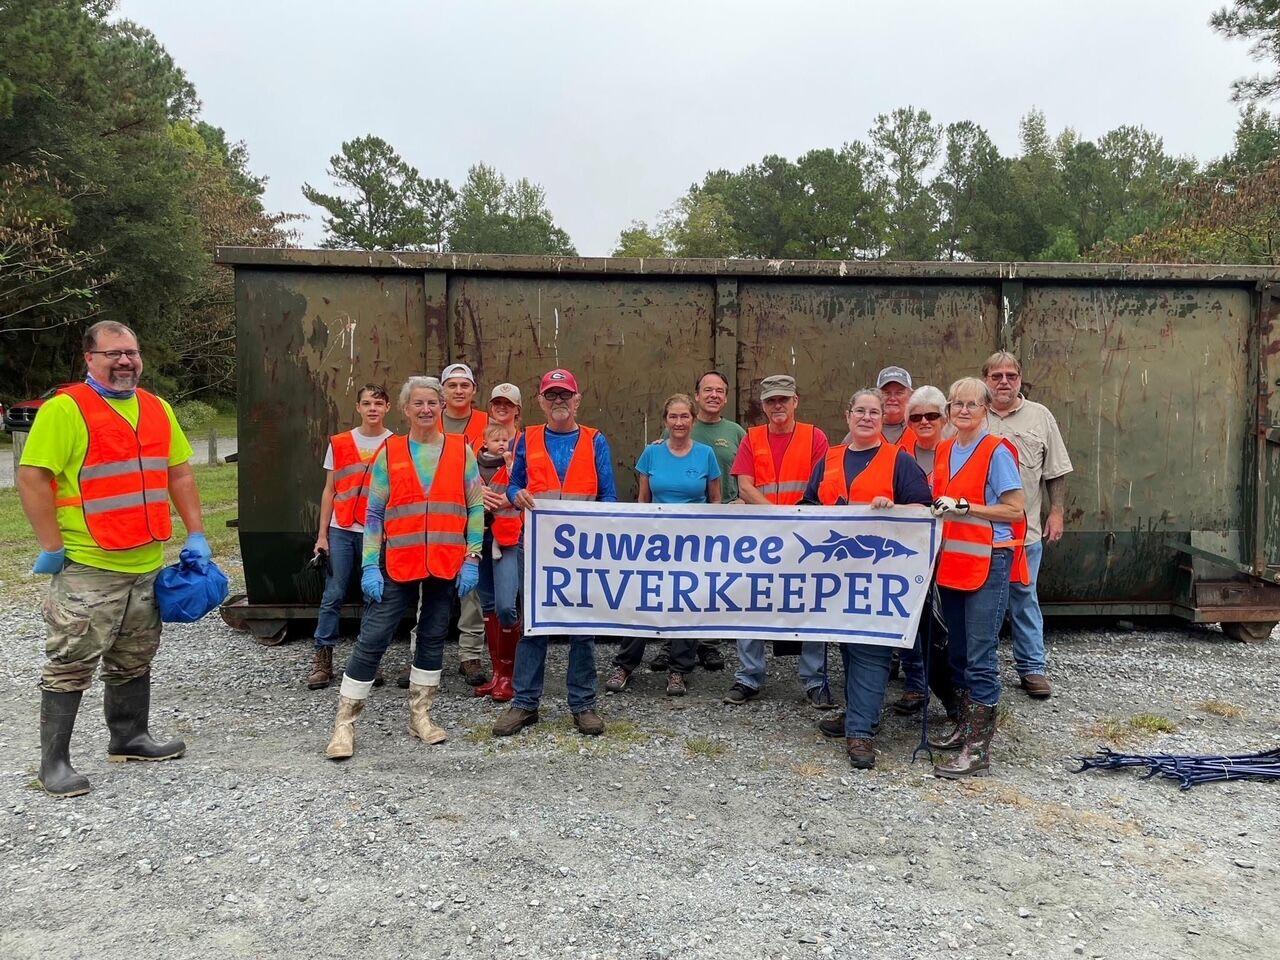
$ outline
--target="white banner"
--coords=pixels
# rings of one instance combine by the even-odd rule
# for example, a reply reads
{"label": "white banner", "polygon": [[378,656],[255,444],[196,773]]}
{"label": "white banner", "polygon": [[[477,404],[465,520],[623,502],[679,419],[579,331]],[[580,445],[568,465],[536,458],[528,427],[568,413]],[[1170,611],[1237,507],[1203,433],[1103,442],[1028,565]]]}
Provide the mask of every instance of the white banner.
{"label": "white banner", "polygon": [[939,546],[940,524],[924,506],[902,506],[880,511],[864,507],[619,504],[541,500],[525,515],[524,632],[533,635],[602,635],[665,638],[794,639],[909,647],[913,644]]}

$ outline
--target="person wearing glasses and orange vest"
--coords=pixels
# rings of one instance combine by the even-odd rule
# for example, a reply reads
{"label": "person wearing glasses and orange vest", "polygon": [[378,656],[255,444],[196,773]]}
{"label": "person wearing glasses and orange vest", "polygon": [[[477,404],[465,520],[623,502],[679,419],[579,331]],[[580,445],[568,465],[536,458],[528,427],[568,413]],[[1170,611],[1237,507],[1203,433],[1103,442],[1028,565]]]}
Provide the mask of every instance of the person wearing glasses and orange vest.
{"label": "person wearing glasses and orange vest", "polygon": [[464,597],[476,589],[483,538],[484,512],[480,478],[474,453],[463,436],[442,432],[443,389],[436,379],[415,375],[403,384],[398,398],[410,432],[387,439],[369,470],[368,496],[362,554],[361,588],[365,598],[360,634],[343,675],[333,733],[325,753],[329,759],[344,760],[354,753],[354,722],[364,708],[382,658],[403,615],[416,613],[418,640],[409,676],[409,734],[427,744],[438,744],[448,738],[445,730],[431,720],[431,709],[440,689],[444,646],[455,595]]}
{"label": "person wearing glasses and orange vest", "polygon": [[[882,395],[884,404],[882,433],[885,441],[900,447],[914,456],[915,435],[907,420],[908,403],[913,391],[911,374],[900,366],[889,366],[880,370],[876,379],[876,387]],[[853,435],[848,432],[840,443],[848,445]]]}
{"label": "person wearing glasses and orange vest", "polygon": [[[864,388],[853,394],[845,411],[851,442],[832,448],[811,475],[802,498],[802,503],[828,506],[858,504],[881,510],[899,504],[931,505],[933,499],[923,472],[908,452],[883,439],[883,397],[878,389]],[[878,728],[894,647],[861,643],[841,643],[839,647],[844,669],[846,711],[819,723],[819,731],[828,738],[845,740],[847,756],[853,769],[872,769],[875,764],[874,732]]]}
{"label": "person wearing glasses and orange vest", "polygon": [[1007,605],[1011,581],[1026,584],[1030,579],[1024,547],[1026,530],[1025,499],[1016,450],[1008,440],[990,433],[986,424],[992,396],[984,381],[970,377],[952,383],[948,396],[948,416],[956,435],[941,442],[935,455],[933,513],[944,521],[936,575],[948,637],[948,651],[954,685],[959,691],[959,719],[949,733],[928,739],[933,749],[958,751],[954,758],[934,765],[937,776],[954,779],[987,774],[1001,691],[997,655],[998,635]]}
{"label": "person wearing glasses and orange vest", "polygon": [[[516,649],[521,635],[521,626],[518,605],[523,565],[522,539],[524,515],[507,498],[517,436],[516,416],[500,418],[491,416],[477,459],[482,481],[486,518],[485,540],[480,565],[477,593],[483,614],[485,634],[494,675],[490,683],[474,688],[476,696],[487,696],[496,702],[508,702],[514,697],[513,678]],[[503,383],[495,386],[490,397],[490,409],[508,413],[501,407],[510,407],[517,415],[521,405],[521,392],[515,384]]]}
{"label": "person wearing glasses and orange vest", "polygon": [[[771,375],[762,380],[759,392],[767,423],[749,429],[730,470],[739,483],[739,497],[750,505],[792,505],[799,504],[814,468],[823,462],[829,449],[829,441],[822,430],[811,424],[798,422],[796,416],[799,400],[794,377],[787,375]],[[740,666],[724,702],[736,705],[746,703],[759,695],[766,674],[765,641],[739,639],[736,643]],[[816,709],[830,709],[834,707],[826,681],[825,645],[818,642],[802,642],[798,670],[806,689],[805,697]]]}
{"label": "person wearing glasses and orange vest", "polygon": [[42,406],[31,429],[16,476],[23,508],[41,550],[32,572],[53,576],[43,610],[47,626],[46,661],[41,672],[39,786],[53,796],[70,797],[88,793],[91,784],[70,764],[69,745],[80,701],[101,661],[104,715],[109,730],[108,761],[169,760],[184,755],[184,741],[156,742],[149,733],[151,667],[161,638],[161,620],[154,594],[156,576],[164,562],[164,544],[173,534],[170,506],[176,509],[188,534],[184,549],[203,561],[210,558],[196,480],[189,460],[193,452],[168,403],[138,386],[144,365],[135,332],[121,323],[106,320],[89,327],[83,338],[86,381],[64,389]]}
{"label": "person wearing glasses and orange vest", "polygon": [[368,383],[358,389],[356,411],[360,419],[360,426],[331,436],[323,462],[327,477],[320,504],[319,530],[313,553],[327,555],[328,567],[314,635],[313,663],[305,682],[309,690],[327,688],[333,678],[333,654],[338,638],[341,610],[355,572],[359,569],[367,502],[368,471],[375,456],[392,433],[383,423],[390,406],[390,396],[382,385]]}
{"label": "person wearing glasses and orange vest", "polygon": [[[536,499],[617,502],[617,494],[610,447],[602,432],[577,422],[581,393],[575,376],[566,369],[552,369],[541,378],[538,401],[547,424],[527,427],[516,444],[508,497],[516,509],[534,509]],[[494,736],[511,736],[539,720],[549,636],[523,636],[516,649],[513,701],[492,727]],[[596,710],[597,674],[593,636],[568,636],[567,693],[574,724],[579,733],[592,736],[604,733],[604,724]]]}

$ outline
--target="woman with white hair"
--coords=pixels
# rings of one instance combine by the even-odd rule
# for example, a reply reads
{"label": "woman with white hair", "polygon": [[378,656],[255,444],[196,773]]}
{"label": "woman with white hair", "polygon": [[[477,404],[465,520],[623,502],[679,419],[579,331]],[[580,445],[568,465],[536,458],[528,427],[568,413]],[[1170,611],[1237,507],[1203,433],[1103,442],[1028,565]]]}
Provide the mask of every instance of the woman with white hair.
{"label": "woman with white hair", "polygon": [[[944,436],[946,409],[946,397],[938,387],[923,384],[911,394],[907,406],[908,428],[915,440],[909,451],[932,485],[936,451]],[[922,651],[925,629],[932,611],[927,609],[921,619],[921,628],[915,646],[909,650],[902,650],[899,655],[905,688],[901,697],[891,705],[894,712],[904,716],[916,713],[927,705],[929,697],[929,684],[926,676]],[[944,699],[950,716],[954,714],[956,704],[952,703],[950,690],[946,689]],[[944,687],[950,688],[949,680]]]}
{"label": "woman with white hair", "polygon": [[335,727],[325,755],[334,761],[348,758],[354,753],[354,721],[363,709],[377,669],[403,614],[416,611],[418,640],[411,670],[409,702],[411,735],[429,744],[444,742],[447,732],[431,721],[430,710],[440,688],[443,649],[455,593],[464,597],[476,588],[484,531],[484,505],[476,457],[463,434],[444,434],[442,427],[443,388],[435,378],[417,376],[407,379],[399,394],[400,407],[409,425],[408,435],[389,437],[370,469],[363,549],[361,586],[365,599],[360,635],[343,674]]}
{"label": "woman with white hair", "polygon": [[1000,692],[997,655],[998,633],[1007,606],[1010,579],[1029,580],[1023,542],[1026,527],[1025,498],[1015,450],[1008,441],[987,432],[987,415],[992,398],[985,382],[969,376],[952,383],[948,397],[949,423],[957,432],[938,446],[933,477],[934,514],[944,520],[936,577],[948,630],[948,650],[955,685],[961,692],[958,721],[947,735],[929,740],[934,749],[959,751],[952,760],[935,765],[935,775],[953,779],[988,773],[990,765],[990,746],[995,730]]}

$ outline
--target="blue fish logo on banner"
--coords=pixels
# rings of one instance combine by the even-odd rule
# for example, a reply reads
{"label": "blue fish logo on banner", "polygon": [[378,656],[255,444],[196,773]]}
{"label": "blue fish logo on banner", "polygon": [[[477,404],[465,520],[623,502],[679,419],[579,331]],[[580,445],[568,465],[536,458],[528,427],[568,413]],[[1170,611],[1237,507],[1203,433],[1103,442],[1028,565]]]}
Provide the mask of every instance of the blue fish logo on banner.
{"label": "blue fish logo on banner", "polygon": [[843,535],[832,529],[826,540],[816,544],[811,543],[797,533],[792,533],[804,549],[799,558],[801,563],[812,554],[817,554],[827,561],[853,559],[870,559],[873,566],[884,558],[916,556],[918,552],[895,540],[876,535]]}

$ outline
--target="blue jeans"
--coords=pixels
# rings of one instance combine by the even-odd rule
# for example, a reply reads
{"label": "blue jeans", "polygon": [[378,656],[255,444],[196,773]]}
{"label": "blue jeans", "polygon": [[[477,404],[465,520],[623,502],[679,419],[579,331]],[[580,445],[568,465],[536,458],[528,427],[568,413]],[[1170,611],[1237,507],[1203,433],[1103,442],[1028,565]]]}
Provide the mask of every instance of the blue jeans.
{"label": "blue jeans", "polygon": [[[752,639],[744,640],[740,639],[736,643],[741,668],[735,673],[735,682],[755,690],[762,688],[766,674],[765,641]],[[824,643],[807,641],[802,643],[799,661],[799,674],[807,691],[822,686],[824,678]]]}
{"label": "blue jeans", "polygon": [[391,580],[383,570],[384,584],[383,598],[378,604],[365,601],[359,637],[346,665],[345,674],[356,681],[371,681],[402,617],[407,613],[417,612],[417,639],[413,665],[423,670],[440,670],[443,662],[443,649],[448,630],[456,586],[455,581],[429,577],[423,580],[401,583]]}
{"label": "blue jeans", "polygon": [[315,647],[333,646],[337,645],[341,607],[349,591],[353,577],[360,569],[360,560],[363,543],[363,533],[332,526],[328,529],[330,571],[326,579],[314,635]]}
{"label": "blue jeans", "polygon": [[1032,674],[1044,674],[1046,670],[1043,617],[1038,600],[1037,590],[1038,574],[1043,554],[1043,540],[1026,546],[1026,554],[1030,575],[1030,585],[1011,583],[1009,589],[1009,608],[1012,630],[1014,655],[1017,672],[1022,677]]}
{"label": "blue jeans", "polygon": [[893,648],[866,644],[844,643],[840,647],[845,677],[845,737],[871,739],[874,725],[879,721],[890,670]]}
{"label": "blue jeans", "polygon": [[[525,636],[520,639],[516,651],[514,674],[515,695],[510,706],[524,710],[537,710],[542,697],[548,644],[551,636]],[[597,673],[595,661],[595,639],[590,636],[569,636],[569,658],[566,678],[568,706],[575,714],[595,707],[597,687]]]}
{"label": "blue jeans", "polygon": [[479,564],[479,579],[477,589],[482,611],[486,614],[496,611],[501,625],[508,628],[513,627],[519,620],[518,598],[521,590],[523,549],[521,544],[509,547],[500,547],[503,556],[495,560],[491,557],[492,533],[486,530],[482,558]]}
{"label": "blue jeans", "polygon": [[1007,548],[993,550],[988,578],[976,591],[960,591],[944,587],[940,588],[944,616],[948,629],[948,655],[955,687],[969,690],[971,701],[986,706],[995,706],[999,701],[1001,691],[997,658],[998,637],[1009,595],[1009,580],[1014,550]]}

